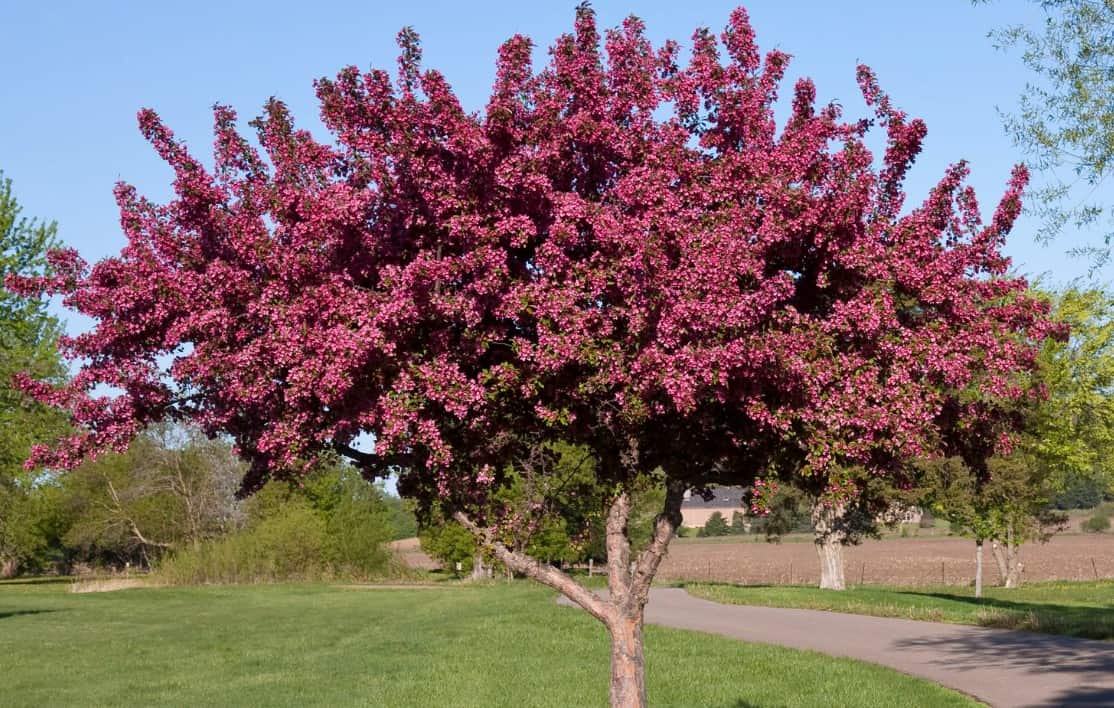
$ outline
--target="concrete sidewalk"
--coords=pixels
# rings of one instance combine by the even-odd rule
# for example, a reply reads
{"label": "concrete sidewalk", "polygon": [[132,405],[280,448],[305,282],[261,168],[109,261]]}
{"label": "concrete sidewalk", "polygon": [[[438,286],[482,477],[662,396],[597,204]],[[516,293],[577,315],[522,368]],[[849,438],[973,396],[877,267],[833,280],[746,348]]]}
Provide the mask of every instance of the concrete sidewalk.
{"label": "concrete sidewalk", "polygon": [[1114,706],[1114,643],[1024,632],[819,611],[720,604],[696,598],[679,588],[653,588],[646,610],[646,622],[665,626],[713,633],[738,639],[817,651],[876,663],[947,686],[1001,708],[1020,706]]}

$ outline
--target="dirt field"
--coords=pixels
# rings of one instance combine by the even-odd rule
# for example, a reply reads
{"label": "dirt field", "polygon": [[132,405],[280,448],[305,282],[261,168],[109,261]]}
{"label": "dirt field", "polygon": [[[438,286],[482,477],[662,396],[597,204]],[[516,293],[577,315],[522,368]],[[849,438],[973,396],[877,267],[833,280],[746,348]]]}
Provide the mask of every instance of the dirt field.
{"label": "dirt field", "polygon": [[[658,580],[705,580],[746,584],[807,584],[819,581],[818,561],[812,542],[800,539],[774,544],[723,537],[714,539],[675,539],[658,573]],[[969,539],[950,537],[876,539],[848,549],[845,555],[846,580],[850,584],[927,585],[970,583],[974,572],[974,543]],[[1114,534],[1063,534],[1044,544],[1030,544],[1022,547],[1023,579],[1032,582],[1054,580],[1086,580],[1114,578]],[[438,564],[421,552],[417,539],[406,539],[391,544],[405,562],[415,568],[436,569]],[[999,575],[988,544],[984,553],[986,582],[997,582]]]}
{"label": "dirt field", "polygon": [[[662,580],[706,580],[752,584],[812,583],[819,580],[818,560],[813,545],[807,541],[776,544],[745,542],[702,542],[686,539],[673,542],[657,576]],[[974,571],[974,545],[972,540],[950,537],[868,540],[860,546],[850,548],[844,553],[847,583],[909,585],[942,584],[965,584],[971,581]],[[1114,577],[1114,534],[1066,534],[1055,537],[1046,544],[1030,544],[1022,547],[1023,578],[1028,581],[1083,580]],[[988,545],[983,553],[987,582],[997,582],[998,572]]]}
{"label": "dirt field", "polygon": [[438,563],[421,551],[418,538],[410,538],[392,542],[389,545],[404,562],[411,567],[423,570],[435,570],[441,567]]}

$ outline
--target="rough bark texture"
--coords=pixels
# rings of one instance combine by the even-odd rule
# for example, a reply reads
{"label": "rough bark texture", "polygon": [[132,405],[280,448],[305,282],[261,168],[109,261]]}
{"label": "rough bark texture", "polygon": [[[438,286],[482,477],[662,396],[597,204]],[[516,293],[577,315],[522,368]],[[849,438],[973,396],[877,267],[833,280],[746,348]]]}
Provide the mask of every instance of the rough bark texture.
{"label": "rough bark texture", "polygon": [[483,553],[478,551],[474,556],[471,577],[472,580],[477,580],[485,578],[486,576]]}
{"label": "rough bark texture", "polygon": [[14,577],[19,567],[19,563],[18,559],[5,557],[0,559],[0,579],[5,579]]}
{"label": "rough bark texture", "polygon": [[814,541],[820,563],[820,589],[845,590],[846,586],[844,574],[843,547],[846,536],[841,524],[844,510],[842,505],[815,504],[812,511],[812,518],[815,530]]}
{"label": "rough bark texture", "polygon": [[644,609],[652,582],[670,542],[681,522],[680,508],[685,489],[681,486],[672,484],[667,487],[664,509],[655,521],[654,532],[648,547],[633,559],[627,526],[631,504],[629,494],[620,492],[610,504],[606,524],[606,539],[609,593],[606,600],[590,591],[564,572],[508,547],[497,539],[492,529],[482,528],[466,514],[458,511],[453,517],[467,528],[507,567],[559,591],[605,625],[611,637],[611,665],[610,700],[612,708],[642,708],[646,707],[645,672],[642,629]]}
{"label": "rough bark texture", "polygon": [[976,598],[982,598],[983,578],[983,539],[976,539],[976,561],[975,584],[974,594]]}
{"label": "rough bark texture", "polygon": [[843,546],[841,542],[829,538],[822,540],[817,540],[816,547],[820,561],[821,570],[819,587],[822,589],[845,590],[846,586],[844,574]]}
{"label": "rough bark texture", "polygon": [[611,707],[640,708],[647,705],[644,677],[644,659],[642,629],[643,621],[642,613],[640,610],[635,617],[623,618],[608,627],[611,637],[611,658],[610,703]]}
{"label": "rough bark texture", "polygon": [[992,551],[998,566],[1002,585],[1006,588],[1015,588],[1020,585],[1023,566],[1020,560],[1019,545],[1016,541],[1012,524],[1007,524],[1004,542],[994,541],[992,545]]}

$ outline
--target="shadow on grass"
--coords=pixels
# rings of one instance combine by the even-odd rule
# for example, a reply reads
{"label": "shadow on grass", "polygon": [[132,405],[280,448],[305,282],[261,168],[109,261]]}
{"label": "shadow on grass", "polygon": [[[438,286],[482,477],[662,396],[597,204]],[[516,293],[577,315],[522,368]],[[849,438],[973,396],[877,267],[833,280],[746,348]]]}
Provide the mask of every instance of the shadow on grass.
{"label": "shadow on grass", "polygon": [[965,604],[991,612],[976,618],[978,626],[1036,631],[1095,639],[1114,639],[1114,612],[1107,608],[1114,608],[1114,603],[1104,607],[1054,604],[1045,602],[1014,601],[995,597],[976,598],[969,596],[935,592],[902,591],[893,594],[915,597],[932,598]]}
{"label": "shadow on grass", "polygon": [[0,580],[0,587],[9,586],[44,585],[67,584],[73,581],[73,577],[63,576],[49,576],[47,577],[23,577],[11,579]]}
{"label": "shadow on grass", "polygon": [[44,610],[26,610],[4,611],[0,611],[0,620],[12,617],[27,615],[32,615],[55,612],[59,610],[46,609]]}

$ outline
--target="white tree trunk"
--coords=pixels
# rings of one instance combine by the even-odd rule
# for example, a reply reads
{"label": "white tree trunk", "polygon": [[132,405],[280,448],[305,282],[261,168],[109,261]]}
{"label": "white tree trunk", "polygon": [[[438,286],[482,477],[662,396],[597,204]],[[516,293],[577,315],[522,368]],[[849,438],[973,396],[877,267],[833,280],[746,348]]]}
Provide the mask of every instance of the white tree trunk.
{"label": "white tree trunk", "polygon": [[975,598],[981,598],[983,586],[983,539],[976,539],[976,560],[975,583]]}
{"label": "white tree trunk", "polygon": [[829,538],[815,544],[820,561],[821,570],[819,587],[823,589],[838,590],[846,590],[844,573],[843,544]]}
{"label": "white tree trunk", "polygon": [[843,544],[846,536],[841,523],[844,512],[844,505],[831,506],[817,502],[812,508],[812,519],[814,527],[814,541],[820,564],[820,589],[846,590],[843,554]]}

